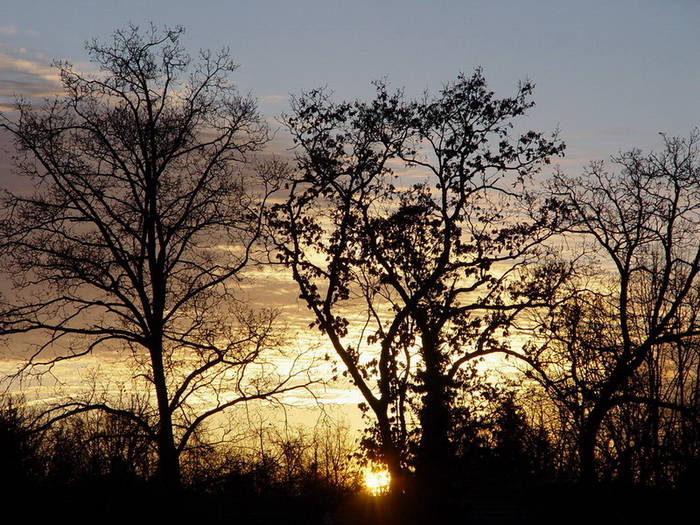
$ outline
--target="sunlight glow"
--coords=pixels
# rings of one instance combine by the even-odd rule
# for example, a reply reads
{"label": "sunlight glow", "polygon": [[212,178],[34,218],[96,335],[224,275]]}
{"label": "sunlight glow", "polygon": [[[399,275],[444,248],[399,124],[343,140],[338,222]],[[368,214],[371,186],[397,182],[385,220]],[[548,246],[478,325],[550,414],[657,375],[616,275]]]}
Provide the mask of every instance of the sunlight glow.
{"label": "sunlight glow", "polygon": [[391,479],[390,474],[387,470],[378,470],[380,471],[373,470],[364,472],[364,481],[367,491],[373,496],[379,496],[388,493]]}

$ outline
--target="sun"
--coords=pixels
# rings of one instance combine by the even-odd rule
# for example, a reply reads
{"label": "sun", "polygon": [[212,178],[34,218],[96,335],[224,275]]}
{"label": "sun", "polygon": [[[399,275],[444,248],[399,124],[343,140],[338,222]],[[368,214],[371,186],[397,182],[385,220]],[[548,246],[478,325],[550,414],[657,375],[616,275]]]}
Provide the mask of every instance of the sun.
{"label": "sun", "polygon": [[382,495],[388,493],[390,485],[391,479],[390,473],[386,470],[369,470],[364,472],[364,483],[368,492],[374,496]]}

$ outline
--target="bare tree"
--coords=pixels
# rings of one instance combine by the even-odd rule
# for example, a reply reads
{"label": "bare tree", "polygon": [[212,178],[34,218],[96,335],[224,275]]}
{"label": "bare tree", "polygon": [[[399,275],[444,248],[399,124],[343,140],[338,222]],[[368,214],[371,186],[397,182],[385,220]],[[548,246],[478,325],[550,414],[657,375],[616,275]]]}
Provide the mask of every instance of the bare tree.
{"label": "bare tree", "polygon": [[131,412],[88,401],[64,407],[64,415],[96,408],[129,419],[142,427],[157,443],[160,478],[167,487],[176,488],[180,482],[178,457],[197,428],[216,413],[243,401],[265,398],[307,384],[307,377],[295,382],[296,369],[280,377],[262,351],[276,343],[273,312],[253,312],[233,297],[234,285],[252,260],[267,198],[276,186],[269,170],[246,171],[248,155],[264,146],[268,133],[251,98],[238,95],[229,77],[237,67],[226,50],[216,53],[205,51],[193,62],[180,43],[183,28],[141,31],[132,26],[114,33],[112,43],[89,42],[87,49],[99,72],[87,76],[65,63],[57,64],[65,95],[36,108],[20,99],[15,116],[3,116],[2,126],[16,138],[18,175],[25,177],[33,191],[5,196],[2,221],[4,268],[16,287],[9,306],[7,330],[44,334],[21,372],[42,373],[62,361],[79,358],[102,348],[129,351],[154,393],[158,412],[155,427]]}
{"label": "bare tree", "polygon": [[415,431],[409,418],[413,405],[419,425],[416,469],[426,478],[436,480],[449,471],[451,408],[462,371],[481,357],[510,348],[506,337],[524,311],[546,304],[568,271],[564,265],[548,264],[554,259],[544,244],[557,211],[532,198],[525,189],[528,179],[564,148],[557,138],[531,131],[511,137],[512,122],[531,108],[532,83],[522,83],[514,97],[499,99],[489,90],[479,69],[471,76],[460,76],[435,96],[413,101],[377,82],[376,98],[370,102],[333,103],[323,91],[313,91],[293,100],[293,113],[285,119],[298,147],[296,169],[289,175],[289,199],[275,208],[276,243],[280,260],[289,267],[317,327],[327,335],[354,385],[359,389],[375,419],[380,458],[387,463],[394,479],[398,479],[408,458],[408,439]]}
{"label": "bare tree", "polygon": [[[618,173],[609,173],[602,163],[592,163],[582,177],[554,176],[550,190],[568,211],[569,217],[565,231],[593,250],[597,257],[597,277],[543,322],[547,341],[533,345],[531,354],[534,373],[558,402],[566,406],[576,422],[581,476],[588,484],[596,479],[596,449],[604,453],[605,446],[598,447],[599,435],[606,419],[634,404],[644,405],[646,425],[658,426],[660,409],[688,413],[690,398],[697,404],[697,396],[688,396],[694,358],[689,354],[700,331],[700,170],[698,162],[698,135],[695,131],[688,139],[666,138],[663,152],[643,155],[638,149],[612,159],[621,168]],[[666,393],[660,386],[677,385]],[[676,354],[676,364],[664,358]]]}

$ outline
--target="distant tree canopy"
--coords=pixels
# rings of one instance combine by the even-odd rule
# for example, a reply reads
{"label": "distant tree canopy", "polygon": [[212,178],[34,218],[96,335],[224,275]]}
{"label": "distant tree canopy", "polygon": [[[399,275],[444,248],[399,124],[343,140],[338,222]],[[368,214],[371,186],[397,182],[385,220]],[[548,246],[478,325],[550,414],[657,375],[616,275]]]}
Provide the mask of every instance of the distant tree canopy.
{"label": "distant tree canopy", "polygon": [[[52,413],[52,419],[95,408],[135,421],[158,445],[160,475],[166,486],[179,486],[178,457],[205,419],[234,404],[301,387],[310,380],[270,371],[261,352],[277,344],[272,311],[254,312],[233,299],[231,282],[249,263],[261,230],[266,199],[277,186],[269,171],[250,169],[249,156],[267,142],[267,130],[251,98],[238,95],[229,75],[237,68],[227,52],[202,52],[194,62],[180,44],[182,28],[142,31],[133,26],[116,32],[111,43],[90,42],[86,48],[100,71],[87,77],[65,62],[58,65],[64,95],[37,108],[22,99],[16,105],[16,118],[3,116],[2,126],[15,137],[18,153],[17,174],[27,179],[33,191],[6,195],[3,204],[2,229],[3,268],[16,287],[4,319],[8,332],[39,332],[43,338],[33,350],[24,372],[42,371],[61,361],[79,358],[101,348],[130,352],[157,401],[157,416],[149,421],[140,414],[93,399],[73,402]],[[211,404],[195,410],[194,400]]]}

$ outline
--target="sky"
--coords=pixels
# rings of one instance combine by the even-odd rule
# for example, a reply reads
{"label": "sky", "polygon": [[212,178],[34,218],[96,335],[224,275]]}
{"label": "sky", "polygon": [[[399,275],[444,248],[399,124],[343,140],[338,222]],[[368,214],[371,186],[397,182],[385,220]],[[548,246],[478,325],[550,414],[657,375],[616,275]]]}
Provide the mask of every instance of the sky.
{"label": "sky", "polygon": [[[689,0],[644,1],[640,0],[514,0],[350,1],[322,0],[268,1],[161,1],[0,0],[0,110],[7,109],[15,96],[44,96],[57,89],[52,60],[68,60],[78,68],[90,68],[83,44],[90,39],[108,40],[112,32],[129,24],[183,25],[187,30],[182,42],[191,51],[228,47],[241,68],[234,75],[240,90],[258,98],[261,113],[275,126],[275,118],[289,108],[289,96],[324,85],[339,99],[371,97],[373,80],[384,79],[415,97],[427,89],[435,91],[459,74],[481,66],[497,96],[513,95],[518,81],[530,78],[536,85],[534,97],[536,105],[527,118],[527,126],[544,132],[558,127],[567,147],[566,157],[558,162],[565,171],[574,173],[591,160],[606,159],[612,154],[638,147],[646,151],[661,147],[660,133],[686,136],[700,121],[700,2]],[[7,137],[0,134],[0,185],[13,186]],[[297,304],[295,310],[300,316],[306,310]],[[277,147],[286,140],[280,131]]]}
{"label": "sky", "polygon": [[568,147],[563,166],[578,170],[590,159],[606,159],[611,154],[637,146],[645,150],[660,146],[659,132],[683,136],[700,123],[700,68],[696,68],[700,54],[700,3],[692,0],[586,0],[500,0],[366,1],[306,0],[284,1],[163,1],[0,0],[0,104],[8,104],[14,95],[41,94],[47,91],[53,59],[66,59],[79,66],[87,64],[84,43],[90,38],[108,39],[113,31],[128,24],[184,25],[187,31],[183,43],[191,50],[227,47],[241,66],[236,76],[240,90],[257,96],[262,111],[271,121],[288,107],[289,95],[326,85],[340,99],[370,96],[371,81],[382,78],[412,94],[435,89],[463,72],[482,66],[493,89],[501,96],[512,94],[518,81],[527,78],[536,83],[535,100],[537,104],[527,121],[533,129],[550,130],[558,126]]}

